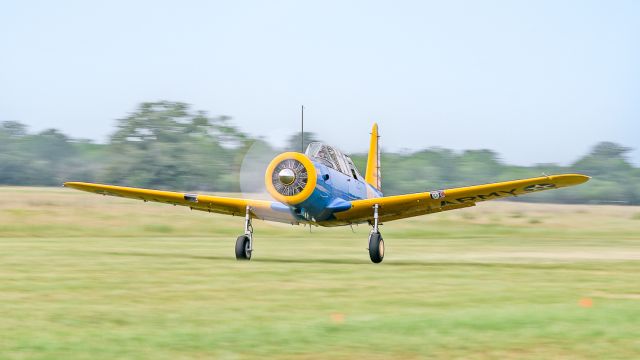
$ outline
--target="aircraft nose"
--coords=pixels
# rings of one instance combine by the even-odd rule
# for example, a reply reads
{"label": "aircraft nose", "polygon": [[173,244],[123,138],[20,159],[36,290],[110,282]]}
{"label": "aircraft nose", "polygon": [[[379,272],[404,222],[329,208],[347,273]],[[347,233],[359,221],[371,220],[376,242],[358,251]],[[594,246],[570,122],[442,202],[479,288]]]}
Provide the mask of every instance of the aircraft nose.
{"label": "aircraft nose", "polygon": [[288,168],[284,168],[278,173],[278,177],[280,182],[285,185],[291,185],[295,180],[295,174],[293,170]]}

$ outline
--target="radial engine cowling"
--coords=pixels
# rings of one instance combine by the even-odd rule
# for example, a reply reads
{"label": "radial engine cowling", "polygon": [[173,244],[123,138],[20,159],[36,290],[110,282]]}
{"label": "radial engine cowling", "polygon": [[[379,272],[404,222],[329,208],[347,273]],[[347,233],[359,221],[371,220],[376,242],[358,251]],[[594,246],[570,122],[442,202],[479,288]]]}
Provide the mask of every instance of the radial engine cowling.
{"label": "radial engine cowling", "polygon": [[265,184],[266,188],[272,197],[278,201],[290,205],[296,205],[301,203],[307,199],[313,192],[315,188],[317,179],[317,172],[311,161],[304,154],[295,152],[286,152],[275,157],[268,166],[265,175]]}

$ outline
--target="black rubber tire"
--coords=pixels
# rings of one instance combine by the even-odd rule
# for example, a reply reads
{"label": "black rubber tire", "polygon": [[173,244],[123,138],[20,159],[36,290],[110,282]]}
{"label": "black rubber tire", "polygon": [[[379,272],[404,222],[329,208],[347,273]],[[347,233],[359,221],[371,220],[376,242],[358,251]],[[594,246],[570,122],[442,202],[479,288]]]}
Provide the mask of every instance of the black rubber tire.
{"label": "black rubber tire", "polygon": [[235,249],[236,259],[239,260],[250,260],[251,258],[251,251],[248,250],[250,241],[248,236],[246,235],[242,235],[237,238]]}
{"label": "black rubber tire", "polygon": [[369,250],[370,258],[373,263],[379,263],[383,261],[384,255],[384,242],[382,237],[380,233],[372,233],[369,238]]}

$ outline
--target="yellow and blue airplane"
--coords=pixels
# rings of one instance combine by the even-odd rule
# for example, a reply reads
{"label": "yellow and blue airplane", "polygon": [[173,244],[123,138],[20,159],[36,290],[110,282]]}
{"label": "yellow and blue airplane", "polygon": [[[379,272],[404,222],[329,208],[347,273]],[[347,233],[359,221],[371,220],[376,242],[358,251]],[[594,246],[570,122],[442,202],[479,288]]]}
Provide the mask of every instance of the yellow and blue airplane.
{"label": "yellow and blue airplane", "polygon": [[474,206],[479,202],[522,195],[540,191],[578,185],[590,180],[588,176],[577,174],[564,174],[401,195],[383,196],[381,189],[380,155],[378,127],[375,123],[372,129],[365,176],[361,175],[351,158],[332,146],[318,142],[309,143],[305,153],[287,152],[277,155],[268,165],[264,177],[266,189],[275,201],[257,200],[145,189],[79,182],[66,182],[64,186],[99,194],[185,206],[191,209],[236,216],[244,216],[244,233],[236,239],[235,253],[238,260],[250,260],[253,250],[253,232],[252,219],[319,226],[338,226],[367,223],[372,227],[368,241],[369,256],[372,262],[379,263],[384,259],[384,243],[379,227],[383,222]]}

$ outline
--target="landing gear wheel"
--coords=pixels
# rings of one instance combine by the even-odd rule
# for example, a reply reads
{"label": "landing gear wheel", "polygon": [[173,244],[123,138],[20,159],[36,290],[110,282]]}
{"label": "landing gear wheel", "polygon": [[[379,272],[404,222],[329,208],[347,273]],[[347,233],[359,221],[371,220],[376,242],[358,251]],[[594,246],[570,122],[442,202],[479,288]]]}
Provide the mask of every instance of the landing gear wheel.
{"label": "landing gear wheel", "polygon": [[250,240],[247,235],[242,235],[237,238],[235,248],[236,260],[251,260],[251,255]]}
{"label": "landing gear wheel", "polygon": [[370,258],[373,263],[379,263],[383,261],[384,255],[384,242],[382,237],[379,232],[372,232],[369,237],[369,250]]}

